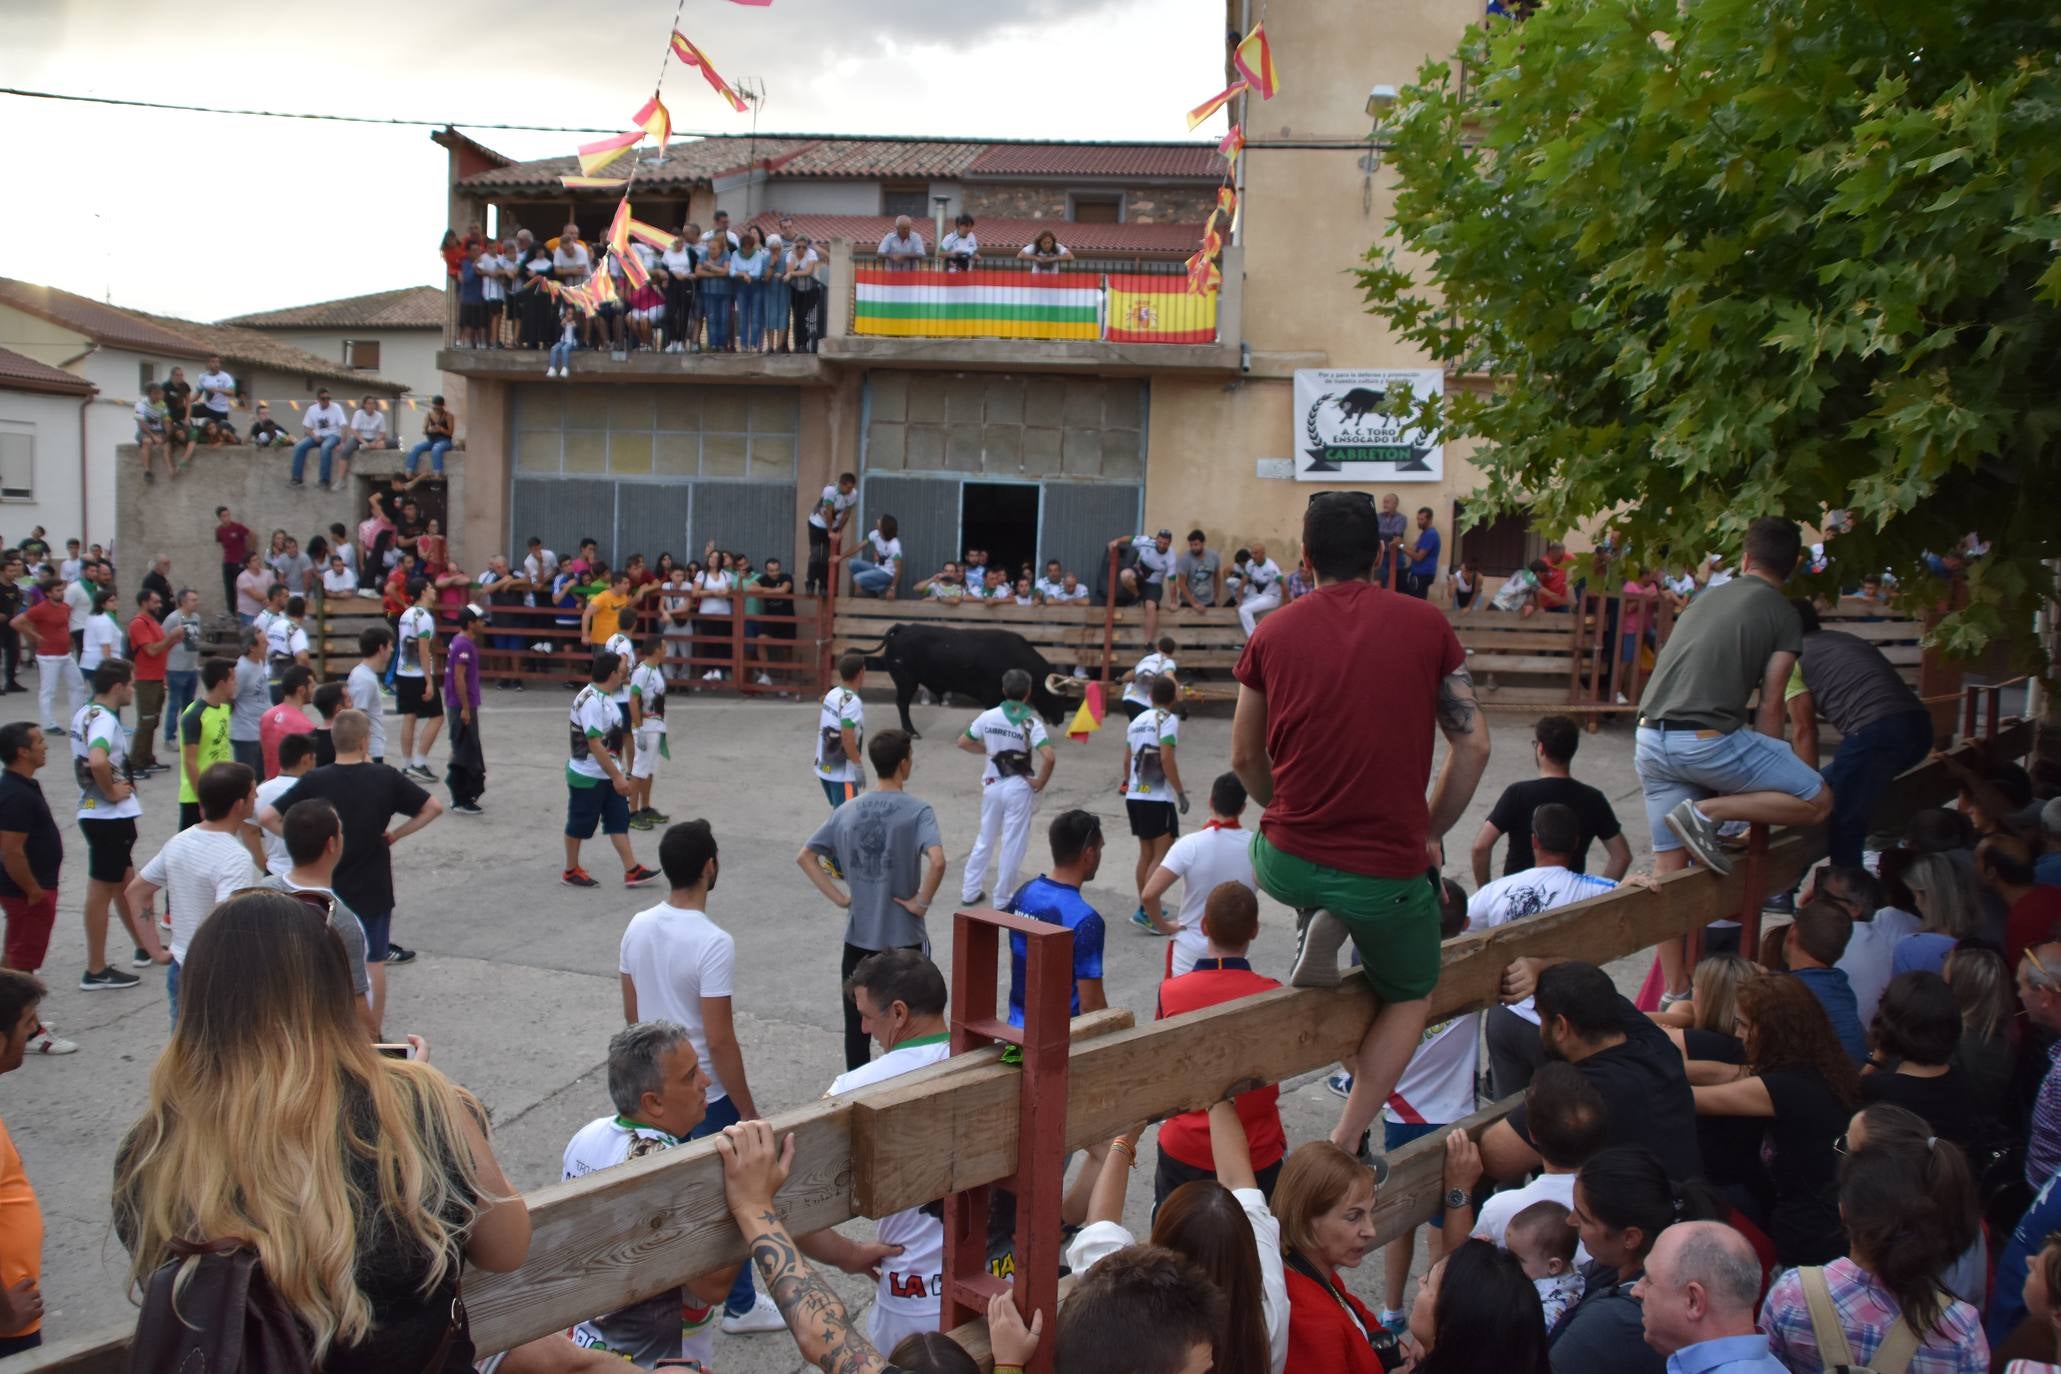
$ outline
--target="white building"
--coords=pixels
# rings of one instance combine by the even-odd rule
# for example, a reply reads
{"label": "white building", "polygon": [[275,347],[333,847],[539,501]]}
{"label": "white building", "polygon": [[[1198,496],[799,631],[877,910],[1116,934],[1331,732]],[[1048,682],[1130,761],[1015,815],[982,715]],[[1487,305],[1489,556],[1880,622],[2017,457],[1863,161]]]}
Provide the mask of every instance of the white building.
{"label": "white building", "polygon": [[445,390],[435,356],[442,343],[447,306],[445,292],[435,287],[416,286],[325,302],[243,315],[224,320],[221,324],[261,332],[357,374],[384,378],[403,385],[418,404]]}
{"label": "white building", "polygon": [[0,543],[16,545],[40,524],[53,547],[82,528],[87,493],[82,441],[96,388],[81,377],[0,347]]}

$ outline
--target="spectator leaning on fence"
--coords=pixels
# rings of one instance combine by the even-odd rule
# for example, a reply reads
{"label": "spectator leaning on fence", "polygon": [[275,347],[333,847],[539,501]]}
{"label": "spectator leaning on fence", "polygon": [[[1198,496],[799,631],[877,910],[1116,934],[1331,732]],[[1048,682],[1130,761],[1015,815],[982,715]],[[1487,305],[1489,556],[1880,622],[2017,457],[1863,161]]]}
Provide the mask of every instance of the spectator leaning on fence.
{"label": "spectator leaning on fence", "polygon": [[886,266],[892,268],[910,268],[921,262],[928,251],[921,235],[913,230],[911,218],[907,215],[897,216],[893,232],[883,237],[877,251]]}

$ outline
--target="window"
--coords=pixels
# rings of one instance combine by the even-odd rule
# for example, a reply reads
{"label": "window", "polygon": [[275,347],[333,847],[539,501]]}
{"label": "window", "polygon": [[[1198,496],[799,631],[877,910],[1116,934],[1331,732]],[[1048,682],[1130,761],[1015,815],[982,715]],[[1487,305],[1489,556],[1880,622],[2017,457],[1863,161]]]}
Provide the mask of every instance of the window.
{"label": "window", "polygon": [[927,182],[887,182],[882,186],[882,214],[890,217],[907,215],[919,222],[930,217],[929,187]]}
{"label": "window", "polygon": [[18,433],[0,433],[0,501],[33,501],[34,434]]}
{"label": "window", "polygon": [[346,340],[344,344],[344,360],[347,367],[356,370],[377,370],[380,364],[380,343],[375,340]]}
{"label": "window", "polygon": [[148,387],[156,381],[155,370],[155,363],[148,361],[139,362],[138,386],[138,396],[140,397],[147,393]]}
{"label": "window", "polygon": [[1114,224],[1123,222],[1123,200],[1120,193],[1071,193],[1069,197],[1070,220],[1077,223],[1091,223]]}

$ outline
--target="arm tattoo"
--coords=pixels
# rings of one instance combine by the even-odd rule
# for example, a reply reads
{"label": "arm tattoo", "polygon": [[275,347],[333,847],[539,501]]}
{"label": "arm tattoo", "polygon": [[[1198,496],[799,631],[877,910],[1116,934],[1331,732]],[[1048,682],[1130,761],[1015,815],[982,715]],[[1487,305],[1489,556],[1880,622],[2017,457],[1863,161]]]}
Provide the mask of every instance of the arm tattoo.
{"label": "arm tattoo", "polygon": [[881,1357],[852,1320],[838,1295],[804,1260],[784,1230],[777,1213],[767,1212],[757,1218],[773,1229],[752,1241],[752,1260],[805,1355],[825,1374],[875,1374],[884,1367]]}
{"label": "arm tattoo", "polygon": [[1442,730],[1449,736],[1471,733],[1479,712],[1470,672],[1463,666],[1441,680],[1437,692],[1437,720]]}

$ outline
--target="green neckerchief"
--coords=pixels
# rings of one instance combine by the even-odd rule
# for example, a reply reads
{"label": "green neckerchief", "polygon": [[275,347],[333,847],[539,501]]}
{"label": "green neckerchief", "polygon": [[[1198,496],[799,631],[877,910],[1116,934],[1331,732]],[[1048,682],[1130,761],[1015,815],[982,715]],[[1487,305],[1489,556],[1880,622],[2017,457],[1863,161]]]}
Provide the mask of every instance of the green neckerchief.
{"label": "green neckerchief", "polygon": [[1032,711],[1027,703],[1006,699],[1000,706],[1005,716],[1013,725],[1020,725],[1030,718]]}
{"label": "green neckerchief", "polygon": [[949,1031],[943,1031],[930,1035],[916,1038],[898,1043],[894,1048],[895,1050],[949,1042],[950,1036]]}
{"label": "green neckerchief", "polygon": [[669,1146],[681,1144],[682,1140],[661,1128],[633,1120],[617,1114],[614,1120],[616,1125],[623,1129],[633,1131],[652,1131],[663,1137]]}

